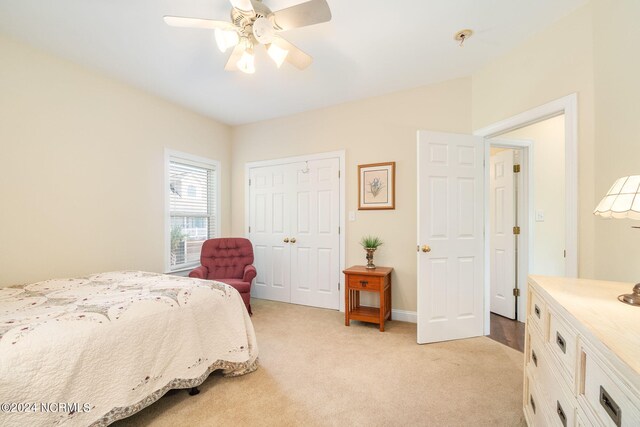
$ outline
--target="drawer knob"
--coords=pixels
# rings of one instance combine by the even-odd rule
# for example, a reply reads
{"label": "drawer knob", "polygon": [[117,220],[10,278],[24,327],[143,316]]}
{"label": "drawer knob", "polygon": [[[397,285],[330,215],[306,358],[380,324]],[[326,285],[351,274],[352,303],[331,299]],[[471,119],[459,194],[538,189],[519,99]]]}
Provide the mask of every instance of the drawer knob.
{"label": "drawer knob", "polygon": [[616,425],[619,427],[621,426],[621,409],[602,386],[600,386],[600,403]]}
{"label": "drawer knob", "polygon": [[538,366],[538,361],[537,356],[534,350],[532,350],[531,357],[533,362],[536,367]]}
{"label": "drawer knob", "polygon": [[556,343],[558,346],[562,351],[562,352],[566,354],[566,343],[564,339],[560,333],[558,332],[556,332]]}
{"label": "drawer knob", "polygon": [[541,316],[541,313],[540,308],[536,305],[535,304],[534,311],[535,313],[538,318],[542,317]]}
{"label": "drawer knob", "polygon": [[366,287],[368,285],[368,281],[361,280],[360,283],[363,287]]}
{"label": "drawer knob", "polygon": [[559,401],[557,401],[557,413],[564,427],[568,426],[567,425],[567,418],[561,405]]}

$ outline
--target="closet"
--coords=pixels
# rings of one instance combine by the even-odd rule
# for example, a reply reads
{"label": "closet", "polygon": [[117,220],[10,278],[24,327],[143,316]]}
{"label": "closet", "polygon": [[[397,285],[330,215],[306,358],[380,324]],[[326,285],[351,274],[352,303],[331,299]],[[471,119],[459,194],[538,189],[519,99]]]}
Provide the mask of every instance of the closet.
{"label": "closet", "polygon": [[252,289],[252,297],[334,309],[339,309],[340,295],[340,159],[336,157],[306,161],[276,162],[258,166],[248,165],[248,237],[254,245],[255,263],[258,273]]}

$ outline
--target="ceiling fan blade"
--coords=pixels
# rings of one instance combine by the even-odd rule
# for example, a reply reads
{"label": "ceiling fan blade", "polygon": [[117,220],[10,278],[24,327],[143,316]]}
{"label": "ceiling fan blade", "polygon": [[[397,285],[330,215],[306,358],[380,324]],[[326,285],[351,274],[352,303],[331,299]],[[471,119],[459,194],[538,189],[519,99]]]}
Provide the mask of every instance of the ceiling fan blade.
{"label": "ceiling fan blade", "polygon": [[274,19],[276,29],[283,31],[330,21],[332,16],[329,6],[326,0],[312,0],[274,12]]}
{"label": "ceiling fan blade", "polygon": [[252,3],[251,5],[251,0],[230,0],[230,2],[234,8],[238,9],[245,12],[254,12],[254,9]]}
{"label": "ceiling fan blade", "polygon": [[172,16],[164,16],[165,23],[171,26],[177,27],[194,28],[213,29],[234,30],[238,29],[230,22],[205,19],[184,17]]}
{"label": "ceiling fan blade", "polygon": [[283,38],[281,37],[275,37],[272,43],[281,48],[288,51],[288,53],[285,60],[301,70],[306,68],[313,62],[312,57],[307,54]]}
{"label": "ceiling fan blade", "polygon": [[238,71],[237,62],[239,61],[246,49],[246,45],[242,42],[235,46],[225,66],[225,71]]}

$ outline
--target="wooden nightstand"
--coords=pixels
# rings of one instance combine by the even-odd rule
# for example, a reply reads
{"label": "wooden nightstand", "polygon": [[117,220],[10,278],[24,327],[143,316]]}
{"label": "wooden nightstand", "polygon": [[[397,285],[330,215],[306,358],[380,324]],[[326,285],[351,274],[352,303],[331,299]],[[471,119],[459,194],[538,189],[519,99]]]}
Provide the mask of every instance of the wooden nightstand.
{"label": "wooden nightstand", "polygon": [[[368,269],[363,266],[353,266],[343,271],[345,278],[346,287],[345,292],[345,325],[350,326],[350,320],[357,320],[372,323],[379,324],[380,331],[384,331],[384,323],[386,319],[391,320],[392,301],[391,292],[391,273],[394,268],[384,267],[378,267],[374,269]],[[380,308],[363,306],[360,305],[360,291],[375,292],[379,293],[380,299]]]}

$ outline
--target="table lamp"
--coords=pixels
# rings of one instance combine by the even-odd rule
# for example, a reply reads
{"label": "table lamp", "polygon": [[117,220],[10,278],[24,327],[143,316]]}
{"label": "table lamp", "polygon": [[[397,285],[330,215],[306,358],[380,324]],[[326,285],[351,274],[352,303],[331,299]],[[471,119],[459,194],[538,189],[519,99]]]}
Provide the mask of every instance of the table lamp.
{"label": "table lamp", "polygon": [[[618,178],[594,211],[593,214],[606,218],[614,218],[618,219],[625,218],[640,220],[640,175]],[[635,306],[640,306],[640,283],[635,285],[631,294],[623,294],[618,297],[619,301]]]}

